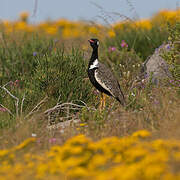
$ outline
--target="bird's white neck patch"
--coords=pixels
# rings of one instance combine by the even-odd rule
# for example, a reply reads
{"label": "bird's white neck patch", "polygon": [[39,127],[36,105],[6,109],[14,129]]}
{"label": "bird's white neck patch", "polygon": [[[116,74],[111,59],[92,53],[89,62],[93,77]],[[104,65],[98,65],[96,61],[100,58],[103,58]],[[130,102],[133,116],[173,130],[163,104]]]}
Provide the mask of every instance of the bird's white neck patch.
{"label": "bird's white neck patch", "polygon": [[94,64],[90,65],[89,69],[93,69],[98,67],[99,62],[97,58],[93,63]]}

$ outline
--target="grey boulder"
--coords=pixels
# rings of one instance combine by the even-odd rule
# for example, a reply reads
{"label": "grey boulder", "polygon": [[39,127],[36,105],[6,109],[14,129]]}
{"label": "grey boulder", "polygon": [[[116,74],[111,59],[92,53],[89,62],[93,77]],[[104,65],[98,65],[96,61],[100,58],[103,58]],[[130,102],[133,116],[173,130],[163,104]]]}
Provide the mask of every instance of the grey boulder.
{"label": "grey boulder", "polygon": [[167,78],[171,78],[171,74],[169,70],[169,66],[166,61],[162,58],[162,53],[166,52],[164,51],[169,51],[171,49],[171,45],[169,44],[164,44],[155,50],[155,51],[143,64],[141,70],[141,78],[143,79],[150,80],[151,78],[152,83],[157,84],[159,84],[160,80]]}

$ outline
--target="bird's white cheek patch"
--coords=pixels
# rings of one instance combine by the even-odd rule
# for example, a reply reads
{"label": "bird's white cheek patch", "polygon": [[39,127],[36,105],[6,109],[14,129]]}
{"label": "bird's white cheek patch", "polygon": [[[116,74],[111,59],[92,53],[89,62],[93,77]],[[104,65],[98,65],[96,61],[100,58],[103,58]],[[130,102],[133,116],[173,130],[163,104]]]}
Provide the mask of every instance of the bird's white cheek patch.
{"label": "bird's white cheek patch", "polygon": [[89,69],[93,69],[98,67],[99,61],[98,63],[98,59],[96,59],[92,65],[91,64]]}

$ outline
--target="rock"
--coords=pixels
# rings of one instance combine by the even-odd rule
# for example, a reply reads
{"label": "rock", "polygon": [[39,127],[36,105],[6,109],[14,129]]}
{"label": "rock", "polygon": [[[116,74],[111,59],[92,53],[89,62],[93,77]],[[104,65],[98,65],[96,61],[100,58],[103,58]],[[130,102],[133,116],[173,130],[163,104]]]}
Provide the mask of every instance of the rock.
{"label": "rock", "polygon": [[152,82],[156,84],[159,84],[159,81],[163,79],[172,77],[171,72],[169,70],[169,66],[165,60],[161,57],[162,53],[166,51],[169,51],[171,48],[170,44],[164,44],[155,50],[155,51],[153,55],[148,58],[147,59],[143,64],[142,66],[141,73],[141,78],[144,79],[148,79],[146,80],[152,79]]}

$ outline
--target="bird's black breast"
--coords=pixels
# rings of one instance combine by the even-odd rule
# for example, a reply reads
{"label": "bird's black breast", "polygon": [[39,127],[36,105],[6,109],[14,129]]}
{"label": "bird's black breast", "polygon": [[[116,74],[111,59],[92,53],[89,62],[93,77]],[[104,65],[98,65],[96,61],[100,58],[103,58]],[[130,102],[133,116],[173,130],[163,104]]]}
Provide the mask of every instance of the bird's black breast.
{"label": "bird's black breast", "polygon": [[91,82],[95,87],[97,89],[101,92],[102,92],[110,96],[112,96],[110,92],[105,89],[96,81],[95,76],[95,70],[98,70],[98,68],[94,68],[92,69],[88,69],[87,73],[88,71],[88,76]]}

